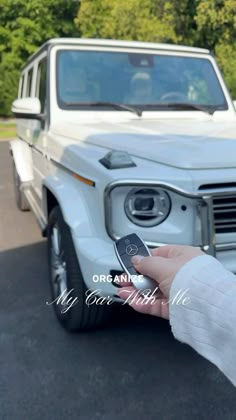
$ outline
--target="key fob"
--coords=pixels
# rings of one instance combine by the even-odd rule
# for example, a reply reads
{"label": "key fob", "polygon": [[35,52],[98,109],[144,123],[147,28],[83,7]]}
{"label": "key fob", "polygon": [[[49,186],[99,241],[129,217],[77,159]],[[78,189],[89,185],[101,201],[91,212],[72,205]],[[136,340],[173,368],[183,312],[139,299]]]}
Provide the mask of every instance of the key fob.
{"label": "key fob", "polygon": [[149,277],[145,276],[140,276],[140,273],[137,272],[134,267],[131,260],[134,255],[140,255],[145,257],[151,255],[150,251],[146,245],[138,235],[134,233],[132,233],[117,240],[114,245],[116,255],[121,266],[128,276],[130,280],[137,289],[143,291],[151,292],[158,291],[158,286],[157,282]]}

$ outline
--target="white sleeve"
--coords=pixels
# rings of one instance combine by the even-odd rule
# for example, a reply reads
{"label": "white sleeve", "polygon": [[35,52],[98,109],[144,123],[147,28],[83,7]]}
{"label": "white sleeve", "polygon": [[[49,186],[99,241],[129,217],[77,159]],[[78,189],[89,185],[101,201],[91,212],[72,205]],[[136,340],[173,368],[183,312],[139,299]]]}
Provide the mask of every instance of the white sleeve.
{"label": "white sleeve", "polygon": [[[176,276],[172,284],[170,292],[170,302],[169,307],[171,328],[176,339],[191,346],[199,353],[218,367],[231,381],[236,387],[236,276],[225,269],[221,263],[211,256],[203,255],[194,258],[183,266]],[[182,293],[182,299],[178,300]],[[183,299],[188,297],[189,301]]]}

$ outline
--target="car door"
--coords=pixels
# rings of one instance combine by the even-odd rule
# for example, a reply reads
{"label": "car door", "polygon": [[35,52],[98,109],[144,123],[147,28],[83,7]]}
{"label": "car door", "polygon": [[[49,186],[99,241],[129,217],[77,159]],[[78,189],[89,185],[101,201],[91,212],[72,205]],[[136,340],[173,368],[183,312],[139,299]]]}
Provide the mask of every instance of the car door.
{"label": "car door", "polygon": [[[36,207],[36,211],[43,213],[42,202],[42,181],[46,174],[47,164],[46,152],[47,138],[47,118],[41,121],[36,120],[32,120],[31,133],[32,156],[33,164],[33,188],[34,204]],[[47,91],[47,56],[44,54],[35,62],[34,67],[34,75],[31,93],[31,96],[39,98],[41,105],[41,113],[46,115]]]}

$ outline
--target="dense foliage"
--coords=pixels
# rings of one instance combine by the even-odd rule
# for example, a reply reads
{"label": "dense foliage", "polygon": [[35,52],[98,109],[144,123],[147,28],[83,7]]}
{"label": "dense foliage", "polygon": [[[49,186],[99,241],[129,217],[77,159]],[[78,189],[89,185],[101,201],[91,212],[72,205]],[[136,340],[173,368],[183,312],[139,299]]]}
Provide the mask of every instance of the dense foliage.
{"label": "dense foliage", "polygon": [[48,39],[53,37],[79,35],[78,30],[74,23],[74,18],[78,10],[78,1],[66,0],[1,0],[0,3],[0,115],[9,115],[12,100],[16,97],[19,74],[20,69],[30,55],[43,43]]}
{"label": "dense foliage", "polygon": [[64,36],[75,36],[141,40],[176,43],[210,48],[216,55],[232,94],[236,99],[236,0],[111,0],[61,0],[1,0],[0,5],[0,115],[10,115],[10,104],[16,95],[19,72],[22,65],[30,54],[34,52],[41,44],[51,37]]}

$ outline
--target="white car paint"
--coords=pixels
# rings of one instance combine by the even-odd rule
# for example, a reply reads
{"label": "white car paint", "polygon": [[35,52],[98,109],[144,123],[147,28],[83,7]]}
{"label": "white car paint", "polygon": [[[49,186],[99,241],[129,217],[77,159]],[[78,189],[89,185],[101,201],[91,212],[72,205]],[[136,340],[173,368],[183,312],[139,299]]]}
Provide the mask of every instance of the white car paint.
{"label": "white car paint", "polygon": [[106,120],[83,123],[58,124],[52,127],[52,133],[60,134],[79,141],[109,149],[119,149],[124,150],[135,156],[150,160],[170,166],[187,169],[235,168],[236,144],[235,138],[236,128],[236,120],[224,122],[218,121],[211,116],[202,115],[202,119],[194,120],[194,115],[192,120],[177,120],[171,119],[163,121],[153,117],[153,120],[146,120],[144,111],[143,116],[138,119],[133,117],[128,121],[116,123],[112,123]]}
{"label": "white car paint", "polygon": [[35,115],[39,114],[41,109],[41,105],[39,99],[37,98],[33,98],[27,97],[29,98],[24,98],[15,100],[12,105],[12,113],[19,112],[31,114],[35,114]]}
{"label": "white car paint", "polygon": [[33,172],[32,155],[30,149],[28,145],[17,138],[16,138],[10,141],[10,147],[14,161],[15,162],[17,171],[20,176],[21,180],[23,183],[27,183],[32,182],[33,178]]}
{"label": "white car paint", "polygon": [[[11,143],[13,154],[22,182],[31,181],[27,197],[42,227],[46,226],[48,217],[47,206],[47,189],[54,195],[61,207],[65,219],[71,230],[76,251],[87,288],[97,288],[93,281],[93,275],[108,275],[111,270],[121,270],[113,249],[113,239],[135,231],[149,244],[159,246],[169,243],[203,245],[200,216],[196,202],[204,195],[211,198],[214,194],[221,196],[226,193],[236,198],[236,115],[233,103],[214,59],[207,50],[171,45],[99,40],[57,39],[50,41],[39,54],[35,54],[23,71],[24,75],[31,68],[36,72],[39,60],[46,55],[46,47],[50,56],[49,90],[50,104],[50,118],[43,130],[39,131],[39,121],[19,120],[18,127],[19,139]],[[59,108],[56,96],[56,53],[63,45],[64,49],[120,51],[159,51],[167,55],[176,54],[207,59],[211,61],[218,77],[228,105],[228,110],[217,111],[212,115],[199,111],[144,111],[141,118],[132,113],[114,110],[110,111],[66,111]],[[172,207],[168,218],[158,226],[147,228],[135,225],[127,218],[124,208],[124,201],[133,184],[140,185],[145,182],[151,185],[156,183],[166,187],[172,201]],[[213,239],[216,243],[216,255],[228,269],[236,272],[236,233],[215,234]],[[135,167],[109,170],[98,161],[111,149],[127,151],[136,165]],[[114,286],[108,283],[99,284],[101,295],[112,295],[116,293]],[[75,178],[74,173],[95,182],[95,187],[88,185]],[[109,184],[119,181],[121,185],[109,192]],[[32,90],[35,89],[37,78],[34,74]],[[211,185],[211,188],[199,189],[202,185]],[[129,181],[130,187],[121,183]],[[110,206],[107,212],[107,205],[109,198]]]}

